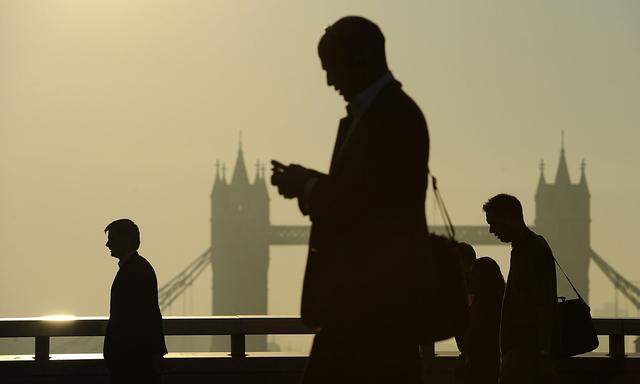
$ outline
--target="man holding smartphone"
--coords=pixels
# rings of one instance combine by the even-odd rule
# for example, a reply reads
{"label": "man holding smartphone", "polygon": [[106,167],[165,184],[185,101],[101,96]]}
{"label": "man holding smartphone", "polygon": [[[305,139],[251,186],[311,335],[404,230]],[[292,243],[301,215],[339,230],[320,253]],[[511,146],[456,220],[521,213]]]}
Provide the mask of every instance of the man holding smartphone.
{"label": "man holding smartphone", "polygon": [[341,19],[327,28],[318,45],[318,52],[329,86],[334,87],[347,103],[347,116],[340,121],[328,175],[296,164],[286,165],[274,160],[271,181],[285,198],[296,198],[302,213],[309,216],[312,223],[300,314],[304,323],[317,330],[303,382],[307,384],[324,382],[375,383],[390,382],[417,383],[421,381],[418,342],[406,323],[412,305],[409,285],[414,238],[426,234],[425,201],[428,173],[429,140],[426,121],[418,106],[401,88],[387,67],[384,36],[377,25],[363,17],[349,16]]}

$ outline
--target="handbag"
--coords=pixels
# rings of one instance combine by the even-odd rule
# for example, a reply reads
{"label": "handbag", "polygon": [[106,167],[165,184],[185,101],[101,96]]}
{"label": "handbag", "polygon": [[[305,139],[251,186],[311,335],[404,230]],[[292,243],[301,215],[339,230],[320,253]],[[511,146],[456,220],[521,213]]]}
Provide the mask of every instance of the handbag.
{"label": "handbag", "polygon": [[569,357],[593,351],[598,347],[599,343],[596,332],[590,312],[590,308],[573,284],[554,256],[554,260],[576,294],[578,299],[567,300],[562,296],[556,305],[556,323],[555,330],[557,334],[555,338],[556,344],[556,350],[555,355],[558,357]]}

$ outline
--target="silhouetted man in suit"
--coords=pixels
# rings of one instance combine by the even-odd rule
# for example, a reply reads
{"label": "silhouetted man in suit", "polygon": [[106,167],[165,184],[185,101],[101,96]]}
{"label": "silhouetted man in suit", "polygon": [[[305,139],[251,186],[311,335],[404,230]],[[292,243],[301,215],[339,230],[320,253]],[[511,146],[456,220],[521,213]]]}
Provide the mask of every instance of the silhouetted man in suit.
{"label": "silhouetted man in suit", "polygon": [[153,266],[137,252],[140,244],[140,234],[137,225],[129,219],[120,219],[109,224],[105,229],[108,234],[107,248],[109,248],[112,256],[118,259],[119,270],[113,282],[111,290],[110,313],[104,344],[104,357],[109,373],[109,383],[161,383],[160,365],[162,357],[167,353],[163,331],[162,318],[158,304],[157,280]]}
{"label": "silhouetted man in suit", "polygon": [[300,314],[304,323],[317,330],[303,383],[416,383],[421,380],[418,343],[408,322],[413,304],[409,295],[412,243],[417,235],[424,236],[427,229],[425,214],[425,197],[427,185],[429,141],[426,122],[418,106],[401,88],[387,67],[383,35],[377,25],[365,18],[349,16],[327,28],[318,45],[318,52],[330,86],[334,87],[347,103],[347,116],[340,121],[329,172],[325,174],[296,165],[286,166],[274,160],[272,182],[285,198],[297,198],[302,213],[310,217],[312,223]]}
{"label": "silhouetted man in suit", "polygon": [[556,275],[552,251],[543,237],[531,231],[524,222],[522,207],[517,198],[506,194],[499,194],[488,200],[483,207],[491,233],[503,242],[512,244],[510,267],[503,299],[500,332],[500,351],[501,355],[500,384],[552,383],[555,379],[552,357],[553,337],[553,329],[555,320],[556,294]]}

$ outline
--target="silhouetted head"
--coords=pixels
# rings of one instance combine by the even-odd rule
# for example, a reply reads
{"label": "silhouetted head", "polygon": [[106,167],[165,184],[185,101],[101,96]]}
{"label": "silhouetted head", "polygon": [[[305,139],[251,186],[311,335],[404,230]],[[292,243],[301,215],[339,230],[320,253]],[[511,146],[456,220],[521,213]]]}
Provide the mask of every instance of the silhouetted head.
{"label": "silhouetted head", "polygon": [[469,292],[474,295],[476,299],[482,299],[483,296],[491,295],[497,300],[501,300],[504,292],[505,282],[499,267],[495,260],[489,257],[480,257],[475,262],[471,272],[469,288]]}
{"label": "silhouetted head", "polygon": [[120,219],[112,222],[104,229],[105,233],[108,233],[108,239],[106,245],[106,247],[110,249],[112,256],[119,259],[137,250],[140,245],[140,234],[138,226],[134,222],[129,219]]}
{"label": "silhouetted head", "polygon": [[462,242],[464,243],[458,243],[458,248],[465,277],[468,281],[471,270],[476,259],[476,253],[473,247],[470,244]]}
{"label": "silhouetted head", "polygon": [[512,195],[504,194],[499,194],[489,199],[483,206],[486,216],[486,220],[489,225],[489,231],[497,237],[501,242],[510,243],[520,238],[526,228],[524,221],[522,206],[518,199]]}
{"label": "silhouetted head", "polygon": [[322,67],[326,72],[328,86],[333,86],[348,103],[369,85],[388,71],[385,50],[385,39],[379,27],[371,21],[365,18],[357,16],[348,16],[340,19],[326,29],[318,44],[318,53],[321,59]]}

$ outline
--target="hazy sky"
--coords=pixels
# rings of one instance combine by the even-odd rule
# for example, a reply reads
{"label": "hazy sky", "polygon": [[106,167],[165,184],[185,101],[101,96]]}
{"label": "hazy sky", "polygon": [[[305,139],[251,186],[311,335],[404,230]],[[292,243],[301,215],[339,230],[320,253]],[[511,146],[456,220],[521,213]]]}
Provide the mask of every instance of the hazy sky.
{"label": "hazy sky", "polygon": [[[559,153],[561,129],[565,131],[570,170],[576,182],[581,158],[585,158],[592,199],[592,247],[630,280],[640,280],[640,263],[634,243],[640,228],[638,125],[640,90],[640,4],[637,0],[347,1],[274,1],[96,0],[70,1],[0,0],[0,283],[0,318],[55,313],[106,315],[109,288],[117,267],[104,246],[103,227],[114,218],[130,217],[142,227],[142,252],[154,265],[161,285],[209,246],[209,197],[217,158],[233,166],[241,129],[251,178],[256,160],[278,159],[327,170],[338,121],[344,113],[344,103],[327,85],[316,54],[316,44],[326,26],[346,14],[360,14],[378,22],[386,36],[389,65],[408,93],[414,97],[427,116],[432,142],[431,163],[455,224],[483,224],[482,203],[492,194],[505,191],[518,195],[524,203],[528,221],[533,222],[533,202],[540,158],[547,160],[547,179],[553,179]],[[305,247],[272,248],[270,313],[297,314]],[[305,224],[293,202],[284,202],[270,189],[273,224]],[[595,309],[614,299],[611,285],[592,263],[591,303]],[[209,314],[211,277],[205,273],[193,290],[194,304],[189,314]],[[508,247],[483,247],[478,253],[495,257],[507,272]]]}

